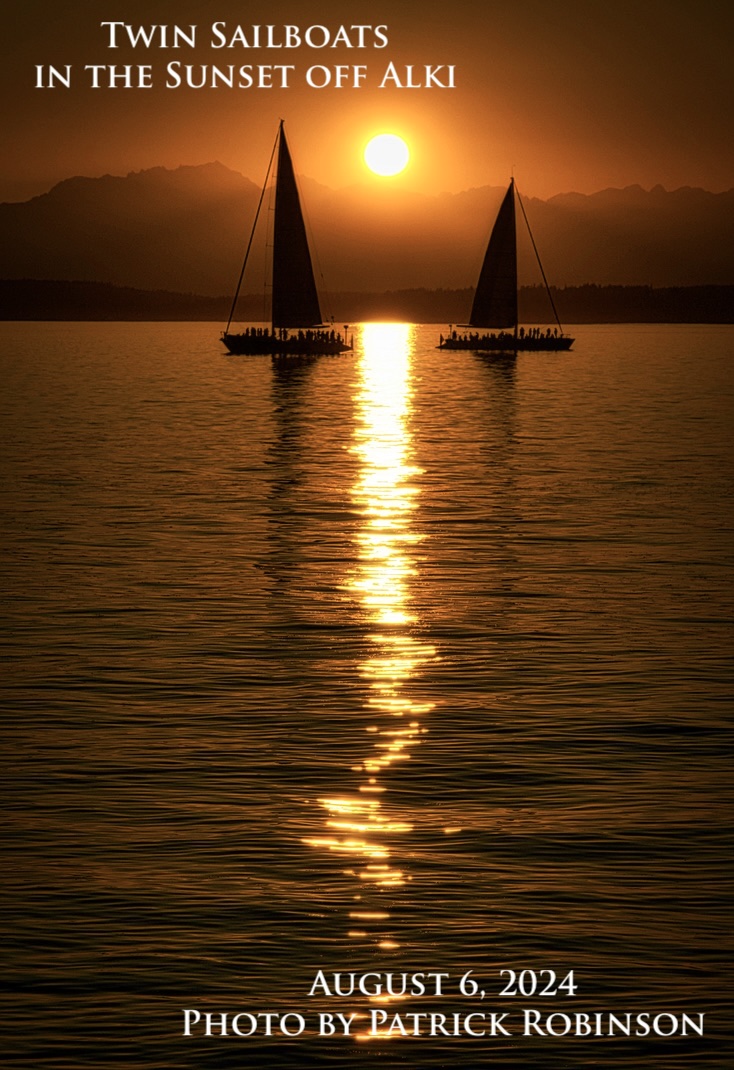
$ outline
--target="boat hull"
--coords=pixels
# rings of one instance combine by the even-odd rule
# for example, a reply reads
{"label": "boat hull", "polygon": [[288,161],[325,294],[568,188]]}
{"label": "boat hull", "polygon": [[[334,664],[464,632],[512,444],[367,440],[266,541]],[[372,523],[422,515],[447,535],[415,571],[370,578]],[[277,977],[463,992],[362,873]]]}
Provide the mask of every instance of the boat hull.
{"label": "boat hull", "polygon": [[301,337],[295,336],[282,339],[271,336],[257,336],[241,334],[224,334],[221,339],[231,355],[338,355],[352,350],[352,346],[337,338],[332,339],[328,337],[323,339],[305,336]]}
{"label": "boat hull", "polygon": [[499,352],[512,353],[524,351],[539,351],[543,352],[568,351],[576,339],[564,335],[559,336],[532,338],[516,338],[512,337],[504,339],[488,336],[448,338],[441,341],[437,348],[444,350],[465,350],[483,352]]}

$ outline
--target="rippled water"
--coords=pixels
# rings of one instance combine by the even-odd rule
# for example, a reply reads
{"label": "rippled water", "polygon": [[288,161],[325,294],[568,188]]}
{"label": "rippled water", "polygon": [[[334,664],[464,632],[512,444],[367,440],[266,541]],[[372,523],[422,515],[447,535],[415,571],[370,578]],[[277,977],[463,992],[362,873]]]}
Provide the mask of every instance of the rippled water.
{"label": "rippled water", "polygon": [[[722,1068],[731,1066],[728,934],[731,894],[732,329],[723,327],[580,327],[572,353],[507,358],[437,352],[435,328],[380,324],[358,328],[354,355],[305,361],[225,356],[211,324],[3,324],[2,329],[6,739],[10,859],[4,873],[6,1065],[44,1069],[352,1066]],[[369,974],[443,973],[440,992],[388,1000],[368,994],[308,996],[318,972]],[[523,995],[499,997],[510,970],[573,972],[576,992],[540,997],[526,972]],[[525,1036],[523,1013],[533,1009],[583,1033],[575,1014],[602,1014],[601,1036]],[[304,1033],[287,1040],[275,1018],[271,1035],[232,1036],[231,1016],[291,1013],[283,1027]],[[608,1013],[657,1016],[660,1036],[609,1036]],[[317,1036],[318,1014],[356,1014],[350,1040]],[[495,1037],[468,1037],[466,1015],[508,1013]],[[204,1036],[205,1013],[230,1015],[227,1036]],[[703,1014],[705,1035],[680,1036],[682,1016]],[[198,1010],[202,1019],[185,1038],[183,1009]]]}

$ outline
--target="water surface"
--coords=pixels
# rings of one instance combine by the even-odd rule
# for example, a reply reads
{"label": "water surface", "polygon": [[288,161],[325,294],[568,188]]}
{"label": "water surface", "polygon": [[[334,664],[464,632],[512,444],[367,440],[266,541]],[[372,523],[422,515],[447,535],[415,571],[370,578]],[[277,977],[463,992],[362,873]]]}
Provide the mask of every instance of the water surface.
{"label": "water surface", "polygon": [[[731,1065],[727,936],[731,902],[732,328],[705,326],[578,327],[571,353],[496,356],[436,351],[437,328],[373,324],[357,330],[353,355],[297,360],[226,356],[209,324],[48,324],[2,324],[6,743],[10,859],[5,878],[9,1066],[62,1070],[108,1066],[136,1068],[357,1065],[590,1067],[722,1070]],[[352,1033],[367,1034],[372,1009],[395,1015],[508,1012],[509,1037],[429,1036],[341,1040],[314,1035],[318,1013],[358,1013]],[[705,1036],[523,1036],[525,1008],[564,1014],[665,1014],[660,1027],[705,1013]],[[307,996],[318,972],[449,973],[441,994],[396,998]],[[308,1025],[301,1037],[182,1036],[184,1008],[213,1013],[301,1013]],[[574,972],[577,993],[499,998],[506,970]],[[459,992],[459,979],[471,969],[485,1000]]]}

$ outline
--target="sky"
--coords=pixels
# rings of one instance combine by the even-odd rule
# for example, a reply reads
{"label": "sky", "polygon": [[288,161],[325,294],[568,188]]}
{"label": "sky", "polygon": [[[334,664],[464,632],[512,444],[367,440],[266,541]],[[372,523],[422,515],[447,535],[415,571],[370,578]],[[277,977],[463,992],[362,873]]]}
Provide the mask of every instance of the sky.
{"label": "sky", "polygon": [[[396,186],[431,195],[505,183],[513,173],[525,194],[545,198],[568,191],[591,193],[608,187],[699,186],[718,193],[734,186],[733,74],[734,6],[715,0],[557,0],[335,0],[246,3],[229,0],[78,0],[72,5],[12,0],[5,6],[0,200],[23,200],[70,176],[122,175],[151,167],[220,162],[261,183],[279,118],[286,119],[296,170],[334,190],[353,185]],[[287,87],[279,87],[280,71],[270,72],[273,88],[192,88],[170,85],[169,62],[180,76],[190,64],[197,79],[213,67],[292,65]],[[369,175],[361,158],[368,137],[386,130],[401,135],[411,148],[411,163],[399,177],[382,179]],[[283,40],[283,26],[324,27],[332,40],[343,25],[354,47],[253,48],[252,25],[275,26],[273,44]],[[120,22],[133,27],[167,26],[169,45],[173,27],[195,28],[196,47],[131,46],[124,29],[115,30],[116,49],[103,22]],[[150,67],[151,87],[107,88],[109,65]],[[71,87],[36,87],[37,68],[48,78],[48,64],[70,74]],[[250,45],[216,48],[215,22],[228,46],[239,27]],[[93,88],[87,65],[100,65],[100,88]],[[405,84],[409,64],[415,88],[384,78],[389,69]],[[306,73],[313,68],[312,80],[332,79],[328,88],[309,87]],[[335,88],[335,66],[345,67],[347,84]],[[353,86],[354,66],[366,67],[361,85]],[[441,85],[425,86],[427,65]],[[361,24],[366,48],[356,47]],[[324,31],[316,29],[312,41],[323,41]]]}

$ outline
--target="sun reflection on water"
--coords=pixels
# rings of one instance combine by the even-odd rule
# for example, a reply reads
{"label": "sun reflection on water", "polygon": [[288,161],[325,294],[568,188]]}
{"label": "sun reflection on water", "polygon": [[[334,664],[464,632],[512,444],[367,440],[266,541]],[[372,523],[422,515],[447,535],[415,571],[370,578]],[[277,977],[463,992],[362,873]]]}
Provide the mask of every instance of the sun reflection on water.
{"label": "sun reflection on water", "polygon": [[363,327],[352,449],[361,466],[350,495],[362,521],[356,538],[358,564],[348,584],[370,627],[370,648],[358,669],[369,690],[365,705],[373,720],[365,729],[370,744],[361,763],[351,768],[363,777],[352,794],[318,800],[327,814],[327,835],[306,840],[311,845],[354,856],[354,868],[344,871],[374,893],[374,901],[350,913],[350,938],[372,942],[387,952],[399,946],[388,929],[390,913],[380,909],[379,892],[403,885],[412,878],[395,860],[401,853],[401,840],[414,829],[411,815],[389,801],[389,786],[384,775],[393,765],[406,762],[427,730],[421,721],[435,703],[413,699],[408,686],[425,662],[436,658],[435,648],[416,635],[417,620],[411,588],[417,574],[414,549],[423,537],[414,526],[420,491],[416,479],[421,473],[414,463],[410,427],[412,407],[411,367],[413,351],[412,327],[404,324],[368,324]]}

